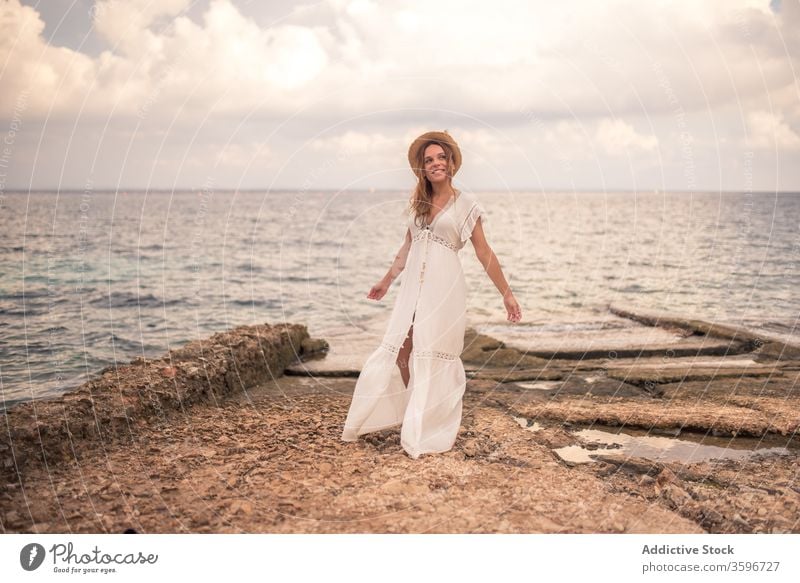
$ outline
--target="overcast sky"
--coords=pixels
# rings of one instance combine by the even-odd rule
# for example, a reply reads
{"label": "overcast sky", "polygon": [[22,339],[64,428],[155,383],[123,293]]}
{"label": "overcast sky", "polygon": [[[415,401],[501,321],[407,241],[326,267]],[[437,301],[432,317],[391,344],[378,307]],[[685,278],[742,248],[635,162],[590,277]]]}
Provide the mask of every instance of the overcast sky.
{"label": "overcast sky", "polygon": [[408,1],[328,0],[323,2],[206,0],[51,0],[39,2],[0,0],[0,186],[4,189],[197,188],[410,189],[414,180],[405,157],[412,138],[429,129],[447,129],[461,145],[465,164],[455,179],[461,188],[500,190],[800,190],[800,0],[555,1]]}

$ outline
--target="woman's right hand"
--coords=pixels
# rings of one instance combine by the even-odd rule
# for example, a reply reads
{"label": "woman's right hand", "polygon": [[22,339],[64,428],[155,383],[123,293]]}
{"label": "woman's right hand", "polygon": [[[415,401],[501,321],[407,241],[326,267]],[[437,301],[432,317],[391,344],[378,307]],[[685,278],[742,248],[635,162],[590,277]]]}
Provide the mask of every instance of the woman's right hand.
{"label": "woman's right hand", "polygon": [[507,311],[507,320],[514,323],[521,321],[521,309],[516,299],[510,289],[503,298],[504,304]]}
{"label": "woman's right hand", "polygon": [[380,300],[387,292],[389,288],[390,283],[383,279],[373,286],[367,296],[368,299]]}

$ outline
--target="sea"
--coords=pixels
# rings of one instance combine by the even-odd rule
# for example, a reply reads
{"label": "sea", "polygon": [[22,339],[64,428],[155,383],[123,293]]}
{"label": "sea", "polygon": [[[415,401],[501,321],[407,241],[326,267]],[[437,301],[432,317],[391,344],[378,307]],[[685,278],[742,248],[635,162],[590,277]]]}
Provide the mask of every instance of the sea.
{"label": "sea", "polygon": [[[289,322],[307,325],[312,338],[374,328],[388,318],[401,280],[397,280],[382,301],[367,300],[368,290],[386,273],[404,240],[408,191],[224,191],[200,189],[191,191],[83,191],[3,192],[0,200],[0,406],[4,409],[26,400],[54,397],[79,385],[107,366],[125,364],[137,357],[155,358],[192,340],[245,324]],[[578,334],[604,325],[611,305],[661,311],[763,330],[786,339],[800,341],[797,328],[800,305],[800,193],[699,192],[614,192],[474,191],[488,212],[484,229],[522,308],[523,320],[517,324],[507,323],[501,296],[484,271],[469,243],[460,253],[468,286],[469,325],[512,326],[520,333]]]}

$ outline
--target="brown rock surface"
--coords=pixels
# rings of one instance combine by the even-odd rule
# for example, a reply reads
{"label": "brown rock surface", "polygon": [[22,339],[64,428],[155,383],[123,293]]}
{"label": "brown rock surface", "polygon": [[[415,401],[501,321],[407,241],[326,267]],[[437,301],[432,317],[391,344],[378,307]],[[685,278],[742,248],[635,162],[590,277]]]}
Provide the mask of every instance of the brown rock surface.
{"label": "brown rock surface", "polygon": [[[127,528],[148,532],[702,532],[697,525],[665,507],[610,490],[605,480],[586,473],[579,475],[558,460],[549,448],[536,442],[503,410],[469,399],[457,445],[451,452],[411,460],[399,447],[399,433],[389,429],[353,443],[338,440],[354,380],[338,379],[312,384],[300,377],[284,377],[221,405],[197,404],[190,414],[142,428],[131,445],[104,449],[101,445],[83,448],[78,458],[47,471],[38,466],[4,491],[0,515],[5,532],[121,532]],[[38,501],[26,506],[25,499]]]}
{"label": "brown rock surface", "polygon": [[205,339],[191,342],[159,359],[136,359],[129,364],[108,368],[76,390],[53,399],[25,402],[2,414],[6,431],[0,433],[0,473],[22,471],[28,463],[35,462],[51,465],[71,456],[75,446],[90,439],[107,444],[130,441],[137,425],[165,418],[194,404],[206,400],[215,401],[281,375],[288,364],[303,355],[301,344],[309,337],[305,326],[289,324],[241,326]]}
{"label": "brown rock surface", "polygon": [[[700,365],[702,376],[692,375],[698,361],[673,355],[670,360],[603,358],[537,359],[492,338],[474,336],[466,349],[478,351],[465,398],[462,426],[452,451],[411,460],[399,445],[399,428],[368,434],[353,443],[339,441],[355,380],[323,368],[282,377],[281,358],[259,370],[243,370],[232,363],[255,362],[264,347],[259,338],[241,332],[217,339],[210,353],[202,343],[184,353],[126,370],[126,381],[142,393],[183,382],[182,399],[159,397],[162,408],[143,406],[141,398],[133,399],[124,413],[101,407],[105,419],[117,420],[123,440],[112,431],[76,433],[53,464],[28,463],[18,471],[6,461],[4,482],[0,486],[0,526],[4,532],[121,532],[129,527],[141,532],[684,532],[752,533],[800,532],[799,457],[793,439],[800,425],[797,362],[786,358],[756,359],[759,347],[753,343],[751,353]],[[639,428],[648,434],[753,436],[764,445],[779,441],[784,453],[691,463],[657,461],[625,454],[612,447],[584,442],[580,427],[621,426]],[[65,399],[64,408],[85,422],[98,408],[97,399],[80,392]],[[307,338],[304,328],[280,330],[269,331],[275,355]],[[593,463],[566,462],[558,451],[572,447],[588,449]],[[39,430],[50,436],[59,428],[40,421]],[[507,351],[498,362],[483,357],[499,350]],[[9,445],[0,441],[0,457],[9,460]],[[644,378],[644,372],[661,369],[670,374]],[[342,343],[332,342],[331,349],[347,355]],[[745,332],[734,330],[742,344],[750,341]],[[22,443],[35,443],[33,434],[25,434]],[[214,398],[200,398],[204,386]]]}

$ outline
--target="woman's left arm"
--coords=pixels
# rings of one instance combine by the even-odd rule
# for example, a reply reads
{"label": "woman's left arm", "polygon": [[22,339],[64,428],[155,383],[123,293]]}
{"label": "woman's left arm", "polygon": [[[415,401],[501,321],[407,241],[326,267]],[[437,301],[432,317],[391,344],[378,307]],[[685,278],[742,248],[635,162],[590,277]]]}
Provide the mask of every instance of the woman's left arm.
{"label": "woman's left arm", "polygon": [[494,252],[486,240],[480,217],[474,227],[471,238],[476,255],[487,274],[503,297],[504,304],[507,311],[507,319],[512,322],[519,322],[521,319],[521,309],[509,285],[506,280],[499,262]]}

